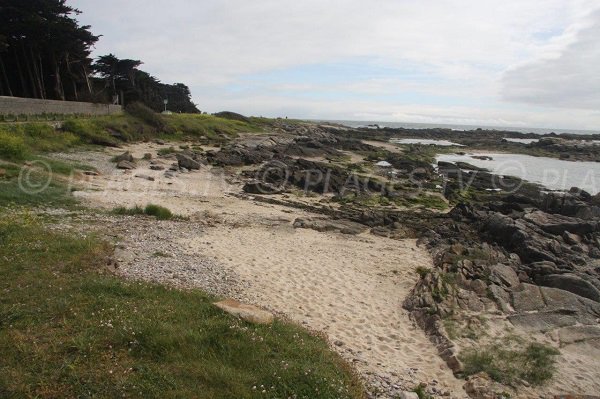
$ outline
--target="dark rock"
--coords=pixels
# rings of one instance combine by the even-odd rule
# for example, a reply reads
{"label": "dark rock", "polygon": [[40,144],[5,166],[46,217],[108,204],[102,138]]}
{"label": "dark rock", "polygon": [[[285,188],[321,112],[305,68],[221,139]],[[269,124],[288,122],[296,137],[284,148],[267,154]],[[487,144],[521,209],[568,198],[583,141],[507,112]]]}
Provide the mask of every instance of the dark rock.
{"label": "dark rock", "polygon": [[131,170],[136,168],[137,167],[135,163],[125,160],[123,160],[118,162],[116,167],[119,169],[126,170]]}
{"label": "dark rock", "polygon": [[479,295],[482,296],[486,295],[488,287],[486,283],[482,280],[478,279],[471,281],[470,286],[471,289]]}
{"label": "dark rock", "polygon": [[141,174],[138,174],[134,177],[144,179],[150,181],[155,181],[155,178],[153,177]]}
{"label": "dark rock", "polygon": [[502,287],[497,285],[493,284],[488,287],[489,294],[491,298],[498,305],[499,309],[506,313],[511,313],[512,310],[510,306],[510,298],[509,293],[505,291]]}
{"label": "dark rock", "polygon": [[255,194],[277,194],[283,192],[281,188],[272,184],[260,181],[250,181],[245,184],[243,188],[244,192]]}
{"label": "dark rock", "polygon": [[538,286],[530,284],[522,284],[519,290],[511,292],[512,302],[513,308],[518,312],[525,312],[541,310],[546,306],[544,300],[544,299]]}
{"label": "dark rock", "polygon": [[600,291],[590,282],[574,274],[553,274],[551,275],[547,275],[536,278],[536,283],[542,285],[561,289],[592,300],[600,303]]}
{"label": "dark rock", "polygon": [[344,234],[356,235],[365,231],[367,227],[361,224],[345,220],[332,220],[327,218],[321,219],[317,219],[313,218],[309,219],[299,219],[294,220],[293,227],[296,228],[303,228],[312,229],[321,232],[338,231]]}
{"label": "dark rock", "polygon": [[562,236],[564,241],[568,244],[572,245],[576,245],[580,243],[581,241],[581,237],[575,234],[565,231]]}
{"label": "dark rock", "polygon": [[153,170],[159,170],[157,171],[163,170],[166,168],[160,165],[150,165],[150,169]]}
{"label": "dark rock", "polygon": [[562,328],[558,330],[558,334],[561,346],[579,342],[586,341],[594,339],[600,339],[600,326],[586,325],[584,326],[571,326]]}
{"label": "dark rock", "polygon": [[540,227],[544,231],[556,235],[561,235],[566,232],[583,235],[597,230],[598,224],[593,221],[587,221],[572,217],[555,214],[551,214],[541,211],[535,211],[525,215],[524,219]]}
{"label": "dark rock", "polygon": [[546,312],[528,313],[508,316],[508,319],[511,323],[520,327],[527,331],[536,332],[546,332],[557,328],[576,325],[577,321],[577,314],[567,311],[550,311]]}
{"label": "dark rock", "polygon": [[492,282],[509,287],[517,287],[520,283],[517,273],[509,266],[499,264],[493,266],[490,268],[491,274],[490,278]]}
{"label": "dark rock", "polygon": [[118,163],[119,163],[122,161],[134,162],[134,159],[132,155],[129,151],[114,157],[114,161]]}
{"label": "dark rock", "polygon": [[178,165],[181,168],[185,168],[189,170],[197,170],[201,168],[202,164],[198,161],[194,159],[190,156],[185,154],[180,153],[176,154]]}

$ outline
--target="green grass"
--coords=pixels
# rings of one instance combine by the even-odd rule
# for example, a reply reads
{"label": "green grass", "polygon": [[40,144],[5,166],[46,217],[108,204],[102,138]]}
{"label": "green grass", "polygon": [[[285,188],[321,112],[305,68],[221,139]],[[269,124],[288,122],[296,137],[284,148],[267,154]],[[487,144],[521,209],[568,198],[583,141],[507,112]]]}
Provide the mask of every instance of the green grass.
{"label": "green grass", "polygon": [[160,220],[183,219],[186,218],[178,215],[174,215],[170,210],[162,206],[157,205],[153,204],[149,204],[143,208],[137,205],[133,207],[129,208],[125,207],[118,207],[113,209],[112,212],[113,214],[124,215],[144,215],[153,216]]}
{"label": "green grass", "polygon": [[265,127],[272,126],[275,121],[258,118],[250,118],[247,122],[225,119],[209,115],[193,114],[178,114],[168,115],[152,114],[145,110],[134,106],[131,113],[91,118],[72,118],[65,120],[60,129],[56,129],[47,123],[41,122],[17,123],[0,123],[0,159],[17,161],[27,159],[32,155],[63,151],[82,145],[117,146],[119,143],[148,140],[159,138],[170,140],[199,139],[207,143],[221,143],[244,132],[261,132]]}
{"label": "green grass", "polygon": [[431,269],[426,267],[420,266],[418,266],[415,270],[416,272],[420,277],[422,279],[424,278],[431,273]]}
{"label": "green grass", "polygon": [[260,123],[250,121],[246,122],[221,118],[212,115],[196,114],[175,114],[171,115],[163,115],[165,121],[168,127],[180,133],[186,137],[198,137],[203,136],[208,139],[219,140],[221,135],[234,137],[243,132],[258,132],[262,131],[262,127]]}
{"label": "green grass", "polygon": [[4,169],[6,173],[4,177],[0,179],[0,208],[11,206],[53,206],[67,208],[77,205],[77,201],[73,198],[69,184],[69,180],[54,173],[49,173],[45,166],[34,163],[31,168],[24,168],[23,165],[10,163],[0,163],[0,168]]}
{"label": "green grass", "polygon": [[172,146],[171,146],[167,148],[162,148],[157,151],[157,154],[163,156],[161,155],[166,155],[170,154],[175,153],[178,151]]}
{"label": "green grass", "polygon": [[174,218],[174,216],[172,212],[168,209],[158,205],[150,204],[145,207],[144,212],[146,215],[153,216],[160,220],[169,220]]}
{"label": "green grass", "polygon": [[181,291],[157,285],[124,281],[103,270],[111,248],[93,235],[58,233],[46,229],[35,219],[0,214],[0,354],[0,398],[87,398],[91,397],[184,398],[363,398],[361,386],[339,357],[329,350],[325,342],[298,327],[278,321],[268,326],[250,325],[220,311],[212,305],[213,298],[199,291]]}
{"label": "green grass", "polygon": [[523,380],[533,385],[540,385],[552,378],[556,368],[556,358],[560,353],[557,349],[537,343],[531,343],[524,345],[520,341],[516,347],[514,342],[502,342],[485,347],[469,350],[460,356],[464,366],[464,374],[473,375],[484,371],[495,381],[509,385],[517,386]]}
{"label": "green grass", "polygon": [[420,384],[412,390],[414,391],[412,392],[416,393],[419,399],[434,399],[434,397],[430,395],[426,392],[426,386]]}
{"label": "green grass", "polygon": [[0,125],[0,158],[7,160],[22,160],[27,158],[34,153],[53,152],[62,151],[72,147],[80,143],[80,139],[72,133],[58,131],[49,125],[44,123],[27,123],[18,125],[4,124]]}

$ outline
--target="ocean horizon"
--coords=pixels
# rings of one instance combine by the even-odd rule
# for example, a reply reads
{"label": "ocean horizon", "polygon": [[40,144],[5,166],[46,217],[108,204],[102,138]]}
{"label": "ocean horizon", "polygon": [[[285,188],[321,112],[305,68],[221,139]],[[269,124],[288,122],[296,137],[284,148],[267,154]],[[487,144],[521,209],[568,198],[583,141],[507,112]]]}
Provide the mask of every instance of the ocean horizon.
{"label": "ocean horizon", "polygon": [[567,133],[589,135],[600,134],[600,129],[596,130],[565,129],[559,128],[545,128],[523,127],[494,126],[478,125],[443,124],[398,122],[376,121],[364,121],[342,120],[327,120],[319,119],[313,121],[321,122],[336,123],[355,128],[365,127],[377,125],[381,127],[396,128],[419,129],[429,129],[438,128],[449,129],[459,131],[467,131],[479,129],[487,130],[508,131],[512,131],[522,133],[531,133],[540,135],[552,133],[560,134]]}

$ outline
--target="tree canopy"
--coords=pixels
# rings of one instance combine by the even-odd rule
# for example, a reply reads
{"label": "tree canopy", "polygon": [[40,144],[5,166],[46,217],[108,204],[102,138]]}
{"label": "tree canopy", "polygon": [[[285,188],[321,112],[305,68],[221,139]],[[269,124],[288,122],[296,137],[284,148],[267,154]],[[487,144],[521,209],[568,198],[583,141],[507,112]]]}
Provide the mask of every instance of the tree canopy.
{"label": "tree canopy", "polygon": [[90,26],[81,26],[75,18],[81,12],[66,4],[66,0],[0,0],[0,95],[47,99],[110,102],[117,96],[126,103],[138,101],[159,112],[163,107],[163,99],[169,99],[169,109],[176,112],[200,112],[192,102],[189,88],[181,83],[170,85],[161,83],[158,79],[139,69],[142,64],[140,60],[120,59],[111,54],[99,57],[95,62],[91,57],[91,48],[100,39],[90,31]]}

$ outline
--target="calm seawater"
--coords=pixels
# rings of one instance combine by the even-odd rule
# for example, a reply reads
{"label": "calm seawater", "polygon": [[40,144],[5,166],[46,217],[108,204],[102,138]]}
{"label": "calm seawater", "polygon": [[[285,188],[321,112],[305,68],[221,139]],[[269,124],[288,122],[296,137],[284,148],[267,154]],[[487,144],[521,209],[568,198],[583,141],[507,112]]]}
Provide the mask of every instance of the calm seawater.
{"label": "calm seawater", "polygon": [[568,133],[588,135],[593,134],[600,134],[600,129],[595,131],[587,130],[565,129],[552,129],[540,128],[518,127],[485,126],[465,125],[441,124],[410,123],[398,122],[370,121],[327,120],[319,120],[319,122],[327,122],[341,124],[347,126],[356,128],[361,127],[365,127],[369,125],[378,125],[381,127],[398,128],[421,129],[442,128],[463,131],[467,131],[474,130],[478,128],[489,130],[514,131],[524,133],[546,134],[554,132],[558,134],[563,133]]}
{"label": "calm seawater", "polygon": [[[594,162],[580,162],[566,161],[553,158],[540,157],[518,154],[494,153],[473,153],[464,155],[452,154],[440,154],[436,157],[436,161],[455,162],[465,162],[481,168],[486,168],[491,172],[498,175],[515,176],[531,182],[538,183],[552,190],[567,190],[573,187],[579,187],[593,194],[600,192],[600,163]],[[473,159],[472,155],[484,155],[492,157],[492,160]]]}

